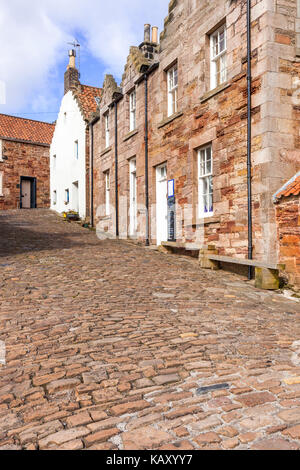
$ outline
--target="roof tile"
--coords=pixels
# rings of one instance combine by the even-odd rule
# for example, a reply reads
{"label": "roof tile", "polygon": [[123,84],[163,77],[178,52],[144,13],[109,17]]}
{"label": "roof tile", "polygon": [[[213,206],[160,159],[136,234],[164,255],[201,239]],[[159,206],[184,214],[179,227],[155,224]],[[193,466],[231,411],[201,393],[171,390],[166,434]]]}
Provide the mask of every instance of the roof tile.
{"label": "roof tile", "polygon": [[279,190],[274,196],[274,200],[277,201],[281,198],[291,196],[291,195],[296,196],[300,195],[300,172],[299,172],[281,188]]}
{"label": "roof tile", "polygon": [[13,116],[2,114],[0,114],[0,138],[14,139],[28,142],[33,143],[45,144],[50,145],[52,140],[54,129],[54,125],[47,123]]}

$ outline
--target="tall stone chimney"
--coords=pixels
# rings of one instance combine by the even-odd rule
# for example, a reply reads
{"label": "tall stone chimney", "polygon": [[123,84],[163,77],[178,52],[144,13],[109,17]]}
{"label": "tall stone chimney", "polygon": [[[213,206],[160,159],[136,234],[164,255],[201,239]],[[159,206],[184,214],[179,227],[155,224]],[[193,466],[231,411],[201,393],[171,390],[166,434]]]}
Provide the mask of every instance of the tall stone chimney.
{"label": "tall stone chimney", "polygon": [[72,49],[72,50],[69,51],[69,64],[65,73],[64,78],[64,94],[66,94],[69,90],[73,89],[75,90],[78,86],[80,84],[79,79],[79,72],[77,68],[76,67],[76,51]]}
{"label": "tall stone chimney", "polygon": [[149,59],[150,61],[155,59],[158,52],[159,47],[158,40],[158,28],[156,27],[152,27],[152,39],[151,36],[151,25],[149,24],[145,24],[144,27],[144,40],[140,45],[139,47],[143,54],[144,54],[145,58]]}

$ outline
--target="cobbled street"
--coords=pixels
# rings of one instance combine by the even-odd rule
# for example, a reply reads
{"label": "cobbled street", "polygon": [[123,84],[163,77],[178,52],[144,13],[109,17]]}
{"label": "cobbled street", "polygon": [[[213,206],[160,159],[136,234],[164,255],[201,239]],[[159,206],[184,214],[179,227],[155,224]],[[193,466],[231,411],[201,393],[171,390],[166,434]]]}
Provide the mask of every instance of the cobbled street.
{"label": "cobbled street", "polygon": [[6,347],[6,356],[0,365],[0,449],[157,449],[183,450],[198,449],[300,449],[300,304],[278,293],[258,290],[243,277],[222,271],[214,272],[199,269],[196,259],[159,252],[122,241],[109,240],[99,241],[94,233],[73,223],[69,224],[47,210],[1,212],[0,217],[1,244],[0,249],[0,339]]}

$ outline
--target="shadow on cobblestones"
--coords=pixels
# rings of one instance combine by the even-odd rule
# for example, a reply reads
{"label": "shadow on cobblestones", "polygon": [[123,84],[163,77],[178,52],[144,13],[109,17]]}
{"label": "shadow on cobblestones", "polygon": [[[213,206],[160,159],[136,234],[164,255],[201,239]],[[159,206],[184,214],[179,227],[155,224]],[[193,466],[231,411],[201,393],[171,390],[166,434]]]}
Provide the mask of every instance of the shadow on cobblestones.
{"label": "shadow on cobblestones", "polygon": [[[48,213],[50,219],[55,216],[49,211],[39,210],[27,211],[23,211],[9,212],[3,211],[0,215],[0,235],[1,239],[0,252],[0,257],[5,257],[13,255],[38,251],[65,249],[71,249],[82,245],[82,239],[83,233],[78,234],[78,230],[73,232],[74,226],[64,221],[66,231],[58,230],[54,224],[53,231],[45,230],[43,225],[36,225],[36,215],[42,214],[46,218]],[[15,213],[18,213],[18,218],[15,217]],[[35,224],[31,219],[34,218]]]}

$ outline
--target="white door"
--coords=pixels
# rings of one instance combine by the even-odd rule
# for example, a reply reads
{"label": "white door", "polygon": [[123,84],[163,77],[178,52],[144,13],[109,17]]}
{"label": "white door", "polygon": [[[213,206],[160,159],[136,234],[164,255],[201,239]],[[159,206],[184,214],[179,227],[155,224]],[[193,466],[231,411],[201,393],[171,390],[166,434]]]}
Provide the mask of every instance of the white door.
{"label": "white door", "polygon": [[137,231],[137,188],[136,165],[136,160],[134,159],[130,161],[130,236],[135,236]]}
{"label": "white door", "polygon": [[72,208],[75,212],[79,213],[79,184],[78,182],[74,182],[72,185]]}
{"label": "white door", "polygon": [[168,235],[167,209],[167,168],[166,164],[156,167],[156,217],[157,245],[160,245],[162,241],[167,241]]}
{"label": "white door", "polygon": [[22,208],[26,209],[30,209],[31,207],[31,184],[30,180],[23,180],[22,183]]}

